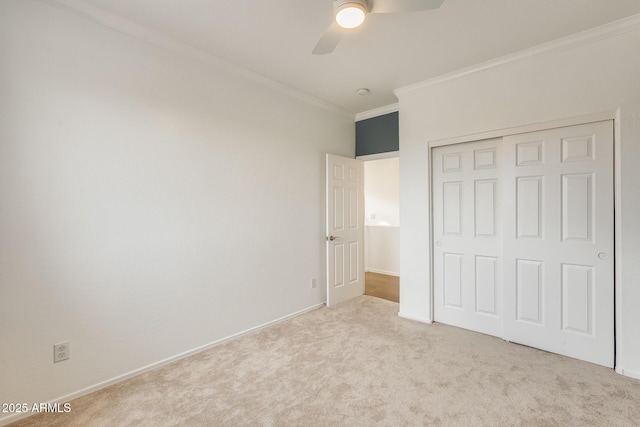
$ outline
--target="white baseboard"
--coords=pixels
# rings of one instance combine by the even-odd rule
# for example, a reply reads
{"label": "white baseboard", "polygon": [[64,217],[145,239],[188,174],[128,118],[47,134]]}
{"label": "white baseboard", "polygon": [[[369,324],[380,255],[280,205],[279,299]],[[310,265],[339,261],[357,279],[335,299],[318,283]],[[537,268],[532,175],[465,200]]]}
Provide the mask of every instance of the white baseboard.
{"label": "white baseboard", "polygon": [[[107,387],[145,373],[159,368],[174,362],[212,348],[222,344],[281,322],[325,306],[325,303],[320,303],[293,313],[223,338],[154,363],[115,377],[63,396],[57,398],[47,403],[55,404],[56,403],[62,404]],[[16,413],[0,419],[0,426],[4,426],[37,413],[26,413]]]}
{"label": "white baseboard", "polygon": [[636,372],[624,369],[624,368],[617,366],[615,368],[615,372],[619,374],[627,377],[636,379],[640,379],[640,372]]}
{"label": "white baseboard", "polygon": [[391,272],[383,270],[373,269],[369,268],[364,271],[366,272],[370,272],[374,273],[381,274],[398,277],[400,276],[399,272]]}
{"label": "white baseboard", "polygon": [[405,319],[416,321],[424,323],[430,324],[434,323],[432,319],[424,318],[416,316],[408,315],[401,312],[398,312],[398,316]]}

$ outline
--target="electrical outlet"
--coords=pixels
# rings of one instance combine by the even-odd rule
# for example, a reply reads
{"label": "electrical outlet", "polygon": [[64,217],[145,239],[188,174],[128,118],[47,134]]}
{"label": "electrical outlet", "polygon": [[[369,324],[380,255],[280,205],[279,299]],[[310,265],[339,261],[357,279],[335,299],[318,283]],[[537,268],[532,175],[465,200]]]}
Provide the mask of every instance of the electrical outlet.
{"label": "electrical outlet", "polygon": [[60,362],[66,360],[70,358],[70,340],[65,342],[59,343],[54,345],[54,363]]}
{"label": "electrical outlet", "polygon": [[316,288],[317,286],[317,280],[316,278],[312,278],[311,281],[311,288]]}

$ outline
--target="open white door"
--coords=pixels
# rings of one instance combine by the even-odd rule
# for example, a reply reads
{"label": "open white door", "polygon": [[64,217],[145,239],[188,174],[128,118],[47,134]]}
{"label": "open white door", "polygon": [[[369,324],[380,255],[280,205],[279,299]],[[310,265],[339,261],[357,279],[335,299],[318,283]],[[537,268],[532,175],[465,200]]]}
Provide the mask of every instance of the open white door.
{"label": "open white door", "polygon": [[326,218],[327,252],[327,306],[331,306],[363,294],[364,290],[364,168],[363,161],[327,154],[326,161],[326,170],[327,182],[326,186],[327,210]]}

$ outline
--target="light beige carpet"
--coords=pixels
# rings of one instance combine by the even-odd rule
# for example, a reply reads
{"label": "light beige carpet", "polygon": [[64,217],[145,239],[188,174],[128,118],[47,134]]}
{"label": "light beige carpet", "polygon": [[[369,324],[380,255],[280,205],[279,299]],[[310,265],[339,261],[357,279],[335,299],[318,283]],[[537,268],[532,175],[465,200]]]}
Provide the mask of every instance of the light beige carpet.
{"label": "light beige carpet", "polygon": [[401,426],[443,425],[496,426],[502,425],[549,426],[640,426],[640,381],[619,376],[609,369],[506,342],[499,339],[439,324],[425,325],[397,317],[398,305],[385,300],[364,296],[333,308],[319,309],[71,402],[73,411],[68,414],[40,414],[19,422],[15,426]]}

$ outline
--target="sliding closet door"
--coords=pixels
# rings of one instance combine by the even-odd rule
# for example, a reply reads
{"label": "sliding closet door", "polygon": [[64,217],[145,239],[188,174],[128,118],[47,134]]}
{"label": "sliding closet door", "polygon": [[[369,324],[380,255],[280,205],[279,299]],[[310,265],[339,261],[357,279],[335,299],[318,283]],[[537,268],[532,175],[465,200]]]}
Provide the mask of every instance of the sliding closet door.
{"label": "sliding closet door", "polygon": [[502,336],[502,298],[501,294],[502,260],[502,227],[500,194],[501,180],[501,140],[489,140],[488,141],[460,144],[435,148],[432,152],[433,204],[433,225],[434,315],[436,321],[497,336]]}
{"label": "sliding closet door", "polygon": [[504,336],[507,340],[611,367],[614,363],[614,307],[613,122],[607,121],[506,137],[502,140],[505,152],[504,179]]}

